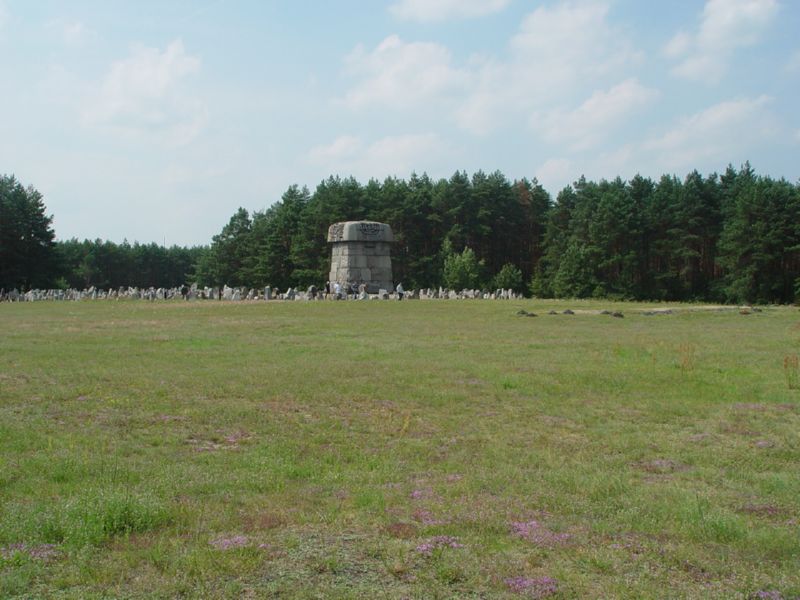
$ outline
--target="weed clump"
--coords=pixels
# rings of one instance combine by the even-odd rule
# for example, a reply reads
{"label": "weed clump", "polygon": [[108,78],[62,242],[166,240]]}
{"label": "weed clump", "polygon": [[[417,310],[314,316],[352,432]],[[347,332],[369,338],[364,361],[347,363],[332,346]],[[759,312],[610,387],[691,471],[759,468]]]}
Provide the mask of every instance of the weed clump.
{"label": "weed clump", "polygon": [[800,389],[800,356],[796,355],[785,355],[783,362],[784,374],[786,379],[787,385],[790,390]]}
{"label": "weed clump", "polygon": [[86,494],[67,501],[62,505],[42,514],[34,525],[35,531],[30,531],[26,534],[42,538],[47,543],[74,547],[97,546],[114,537],[149,531],[160,528],[171,521],[170,513],[161,503],[151,496],[135,495],[125,492],[107,492],[94,495]]}
{"label": "weed clump", "polygon": [[690,343],[683,343],[678,348],[678,363],[680,368],[684,371],[689,371],[694,369],[696,347]]}

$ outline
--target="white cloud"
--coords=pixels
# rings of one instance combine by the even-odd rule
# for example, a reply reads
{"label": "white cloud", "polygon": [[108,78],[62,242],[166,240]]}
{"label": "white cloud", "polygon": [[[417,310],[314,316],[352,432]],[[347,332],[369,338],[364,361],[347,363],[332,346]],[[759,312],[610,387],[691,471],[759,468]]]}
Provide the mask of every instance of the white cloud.
{"label": "white cloud", "polygon": [[437,134],[427,133],[384,137],[369,146],[367,150],[368,161],[376,166],[370,167],[368,172],[374,172],[382,169],[386,175],[398,175],[407,176],[416,168],[427,163],[444,150],[445,146]]}
{"label": "white cloud", "polygon": [[561,189],[571,182],[572,164],[568,159],[562,158],[553,158],[545,161],[535,172],[536,179],[547,189],[553,191]]}
{"label": "white cloud", "polygon": [[768,108],[772,98],[763,95],[756,98],[746,98],[721,102],[691,116],[681,119],[671,130],[659,137],[647,141],[642,144],[641,151],[653,153],[657,164],[670,169],[700,167],[710,161],[726,163],[732,162],[737,153],[752,149],[759,144],[776,140],[779,136],[779,130]]}
{"label": "white cloud", "polygon": [[78,46],[83,44],[95,34],[90,30],[80,21],[64,19],[55,19],[46,23],[46,28],[57,33],[57,34],[67,46]]}
{"label": "white cloud", "polygon": [[397,18],[404,20],[411,20],[429,23],[451,19],[455,19],[479,17],[495,13],[502,10],[509,4],[511,0],[400,0],[389,7],[390,12]]}
{"label": "white cloud", "polygon": [[589,1],[585,2],[564,2],[552,7],[539,7],[525,18],[518,33],[510,42],[518,59],[529,61],[531,67],[541,71],[544,67],[559,66],[564,68],[564,76],[570,78],[607,72],[616,67],[628,64],[636,57],[618,30],[608,23],[609,6],[607,2]]}
{"label": "white cloud", "polygon": [[617,175],[629,177],[647,167],[641,148],[636,143],[629,143],[615,149],[603,152],[591,160],[586,166],[585,173],[587,177],[595,179],[616,177]]}
{"label": "white cloud", "polygon": [[665,46],[663,50],[665,56],[676,59],[687,53],[691,49],[693,42],[692,36],[684,31],[678,31]]}
{"label": "white cloud", "polygon": [[395,34],[383,40],[373,51],[368,52],[360,45],[346,58],[349,71],[355,75],[362,76],[363,80],[346,94],[345,103],[352,108],[360,108],[372,104],[394,108],[409,108],[446,95],[465,83],[465,73],[454,68],[449,50],[443,46],[435,43],[417,42],[405,43]]}
{"label": "white cloud", "polygon": [[527,118],[532,114],[563,102],[565,96],[587,85],[597,85],[640,61],[641,55],[632,48],[625,35],[608,22],[608,3],[591,0],[584,2],[564,2],[554,6],[537,8],[525,17],[518,31],[510,40],[504,57],[473,56],[463,65],[454,64],[450,51],[441,44],[425,42],[405,42],[395,35],[389,36],[370,52],[360,45],[347,57],[348,72],[359,79],[345,97],[345,103],[352,109],[371,107],[401,109],[432,107],[463,129],[478,134],[487,134],[503,124]]}
{"label": "white cloud", "polygon": [[697,169],[702,172],[720,171],[728,164],[740,164],[748,160],[756,160],[768,148],[785,147],[795,141],[795,132],[787,132],[772,111],[773,98],[763,96],[732,99],[708,107],[696,113],[677,119],[662,133],[608,149],[599,148],[595,155],[585,155],[579,173],[572,172],[573,177],[581,173],[592,179],[607,178],[618,175],[627,179],[638,173],[655,178],[665,173],[685,174],[688,170]]}
{"label": "white cloud", "polygon": [[352,175],[364,179],[375,177],[395,176],[408,177],[414,170],[426,169],[446,152],[447,146],[435,133],[388,136],[368,144],[361,138],[347,135],[339,137],[330,144],[314,147],[308,153],[309,162],[321,169],[324,174]]}
{"label": "white cloud", "polygon": [[175,40],[163,51],[156,48],[135,47],[129,57],[114,63],[83,113],[84,123],[107,127],[123,133],[138,135],[157,134],[172,145],[185,143],[196,137],[205,124],[208,111],[203,103],[186,92],[182,84],[185,77],[200,70],[200,59],[186,54],[181,40]]}
{"label": "white cloud", "polygon": [[499,124],[523,113],[528,115],[563,101],[564,96],[582,86],[594,84],[639,62],[642,56],[632,48],[625,35],[608,22],[608,3],[591,1],[582,3],[566,2],[550,7],[540,7],[525,17],[518,32],[509,43],[509,59],[502,61],[486,61],[478,67],[473,91],[457,112],[457,119],[461,126],[476,133],[487,133]]}
{"label": "white cloud", "polygon": [[327,145],[322,145],[314,147],[309,153],[309,157],[311,161],[318,164],[322,164],[350,159],[363,148],[363,143],[361,139],[357,137],[348,135],[344,135],[339,137],[331,143]]}
{"label": "white cloud", "polygon": [[675,75],[692,80],[716,82],[723,76],[734,53],[739,48],[751,46],[757,43],[778,12],[778,0],[707,0],[701,18],[701,22],[696,33],[690,34],[683,31],[676,34],[665,46],[664,52],[669,58],[681,60],[672,70]]}
{"label": "white cloud", "polygon": [[643,86],[635,79],[628,79],[606,91],[596,91],[576,109],[571,111],[556,109],[547,112],[534,114],[531,120],[532,127],[542,135],[544,139],[550,142],[570,144],[572,150],[584,150],[600,142],[613,127],[637,110],[651,103],[658,95],[657,91]]}

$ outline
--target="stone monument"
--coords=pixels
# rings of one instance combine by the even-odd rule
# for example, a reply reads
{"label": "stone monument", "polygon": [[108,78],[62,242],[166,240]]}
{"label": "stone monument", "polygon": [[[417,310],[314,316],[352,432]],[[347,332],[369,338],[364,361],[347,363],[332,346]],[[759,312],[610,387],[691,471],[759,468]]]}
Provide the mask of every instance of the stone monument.
{"label": "stone monument", "polygon": [[388,224],[368,221],[349,221],[332,224],[329,228],[327,241],[332,244],[330,280],[332,286],[338,282],[344,290],[349,290],[351,285],[359,286],[364,285],[367,293],[374,294],[382,289],[393,290],[390,245],[394,240],[391,228]]}

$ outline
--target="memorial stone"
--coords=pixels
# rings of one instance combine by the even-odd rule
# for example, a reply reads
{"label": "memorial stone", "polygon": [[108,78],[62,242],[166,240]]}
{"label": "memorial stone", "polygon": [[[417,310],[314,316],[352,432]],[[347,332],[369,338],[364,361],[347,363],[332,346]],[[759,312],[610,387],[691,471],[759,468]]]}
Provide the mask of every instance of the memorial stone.
{"label": "memorial stone", "polygon": [[391,228],[388,224],[369,221],[351,221],[332,224],[328,232],[328,242],[332,245],[329,281],[333,284],[338,283],[342,290],[349,290],[351,285],[364,286],[367,293],[377,293],[381,290],[393,289],[390,245],[394,240]]}

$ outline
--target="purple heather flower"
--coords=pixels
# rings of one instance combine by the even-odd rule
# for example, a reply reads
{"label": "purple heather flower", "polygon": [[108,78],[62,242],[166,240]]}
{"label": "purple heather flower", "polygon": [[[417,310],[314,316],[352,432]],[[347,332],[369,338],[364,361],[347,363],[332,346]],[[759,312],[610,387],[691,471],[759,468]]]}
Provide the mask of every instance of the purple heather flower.
{"label": "purple heather flower", "polygon": [[426,526],[432,526],[443,525],[448,523],[448,521],[444,519],[437,519],[431,511],[423,509],[421,509],[414,511],[413,518],[421,523]]}
{"label": "purple heather flower", "polygon": [[458,538],[452,536],[440,535],[441,536],[436,536],[417,546],[416,550],[423,554],[430,555],[435,549],[444,548],[463,548],[464,546],[458,540]]}
{"label": "purple heather flower", "polygon": [[511,522],[511,528],[513,534],[541,546],[551,546],[563,543],[572,538],[571,534],[565,533],[557,533],[552,531],[537,521],[533,520],[526,522]]}
{"label": "purple heather flower", "polygon": [[46,560],[54,558],[58,555],[58,549],[56,545],[52,544],[42,544],[31,546],[24,543],[15,543],[6,547],[0,548],[0,555],[4,558],[9,558],[17,552],[26,554],[31,558],[39,560]]}
{"label": "purple heather flower", "polygon": [[40,544],[40,545],[31,547],[27,550],[30,556],[35,559],[46,560],[55,557],[58,553],[57,547],[53,544]]}
{"label": "purple heather flower", "polygon": [[526,595],[531,598],[540,599],[556,594],[558,590],[558,582],[555,578],[545,577],[537,578],[515,577],[504,580],[506,584],[512,592]]}
{"label": "purple heather flower", "polygon": [[750,595],[749,599],[750,598],[754,600],[783,600],[784,598],[781,592],[774,590],[762,590]]}
{"label": "purple heather flower", "polygon": [[246,536],[240,535],[229,538],[219,538],[210,542],[211,545],[220,550],[226,550],[245,546],[249,543],[249,539]]}
{"label": "purple heather flower", "polygon": [[8,558],[17,552],[25,552],[26,545],[23,543],[15,543],[8,546],[0,548],[0,555],[4,558]]}

